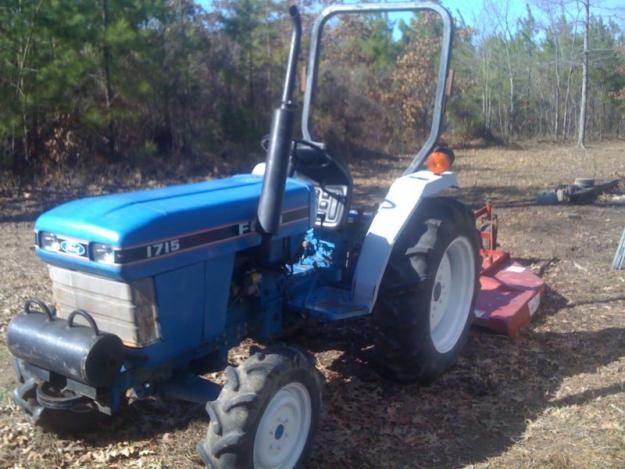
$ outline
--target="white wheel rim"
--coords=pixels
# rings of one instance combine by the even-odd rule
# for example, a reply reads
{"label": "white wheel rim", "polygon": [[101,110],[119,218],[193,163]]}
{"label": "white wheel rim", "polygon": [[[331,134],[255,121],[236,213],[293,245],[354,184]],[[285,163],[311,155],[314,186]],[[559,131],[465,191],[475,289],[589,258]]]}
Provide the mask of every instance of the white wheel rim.
{"label": "white wheel rim", "polygon": [[456,237],[448,246],[444,253],[435,276],[430,303],[430,331],[433,344],[439,353],[446,353],[453,349],[462,335],[470,310],[475,288],[475,254],[470,242],[466,237]]}
{"label": "white wheel rim", "polygon": [[291,469],[296,465],[306,444],[311,426],[312,410],[310,394],[304,385],[294,381],[282,387],[272,398],[266,408],[259,423],[255,437],[253,453],[254,467],[258,469],[279,468]]}

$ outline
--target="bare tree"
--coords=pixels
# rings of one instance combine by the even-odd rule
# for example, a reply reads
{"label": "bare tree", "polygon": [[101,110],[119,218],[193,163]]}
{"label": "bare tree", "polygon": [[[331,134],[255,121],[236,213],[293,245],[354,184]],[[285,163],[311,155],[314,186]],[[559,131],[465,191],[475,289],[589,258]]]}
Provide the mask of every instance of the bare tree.
{"label": "bare tree", "polygon": [[582,67],[582,82],[579,119],[578,136],[577,146],[581,148],[585,148],[586,117],[587,107],[588,79],[588,66],[589,44],[590,14],[590,0],[581,0],[585,11],[584,24],[583,58]]}
{"label": "bare tree", "polygon": [[506,60],[506,67],[508,76],[509,88],[509,100],[507,114],[507,121],[501,125],[504,130],[508,137],[512,133],[515,110],[515,72],[513,68],[512,54],[511,50],[514,37],[510,23],[510,4],[509,0],[505,0],[501,3],[492,0],[488,0],[485,4],[486,9],[494,18],[496,22],[504,48]]}

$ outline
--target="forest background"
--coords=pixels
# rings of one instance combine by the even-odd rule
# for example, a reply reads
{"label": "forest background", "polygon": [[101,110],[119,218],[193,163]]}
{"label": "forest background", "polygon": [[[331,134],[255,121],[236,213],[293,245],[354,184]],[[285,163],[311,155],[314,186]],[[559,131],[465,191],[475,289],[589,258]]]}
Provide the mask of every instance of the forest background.
{"label": "forest background", "polygon": [[[278,0],[105,0],[82,2],[71,0],[5,0],[0,7],[0,172],[23,181],[71,167],[130,163],[140,166],[169,166],[185,161],[200,161],[209,166],[228,161],[235,166],[259,155],[259,141],[265,133],[281,89],[290,31],[286,13],[289,2]],[[625,13],[612,2],[537,0],[530,3],[484,0],[469,18],[450,1],[448,6],[455,18],[454,89],[448,104],[444,140],[455,146],[485,145],[531,139],[581,144],[621,137],[625,132]],[[440,23],[432,14],[345,17],[327,25],[314,118],[320,139],[341,141],[343,156],[348,159],[363,149],[386,153],[411,153],[429,130],[434,76],[440,44]],[[325,2],[300,1],[306,32]]]}

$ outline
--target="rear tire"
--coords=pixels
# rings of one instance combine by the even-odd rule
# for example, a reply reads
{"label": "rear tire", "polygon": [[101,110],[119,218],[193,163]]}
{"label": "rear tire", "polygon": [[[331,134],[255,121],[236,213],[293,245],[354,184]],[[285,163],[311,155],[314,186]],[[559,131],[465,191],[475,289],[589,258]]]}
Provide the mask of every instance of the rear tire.
{"label": "rear tire", "polygon": [[393,250],[383,278],[373,319],[377,337],[377,348],[381,355],[381,366],[384,375],[399,382],[420,382],[427,385],[455,363],[468,335],[479,284],[480,257],[479,252],[480,240],[472,212],[460,202],[450,198],[438,197],[424,200],[417,213],[404,229]]}
{"label": "rear tire", "polygon": [[207,466],[223,468],[288,468],[299,467],[307,459],[319,421],[321,406],[321,391],[323,379],[316,369],[312,358],[296,348],[277,345],[256,353],[239,366],[226,368],[227,381],[217,400],[207,403],[206,409],[210,417],[210,421],[206,437],[198,446],[198,452]]}

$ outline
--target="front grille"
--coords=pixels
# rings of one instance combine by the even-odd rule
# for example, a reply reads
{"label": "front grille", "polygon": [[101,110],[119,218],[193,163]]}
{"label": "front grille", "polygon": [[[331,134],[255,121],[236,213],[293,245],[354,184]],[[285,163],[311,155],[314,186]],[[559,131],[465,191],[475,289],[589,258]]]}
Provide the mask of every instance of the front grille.
{"label": "front grille", "polygon": [[149,278],[129,283],[122,282],[49,265],[48,268],[53,287],[53,294],[58,316],[65,319],[75,309],[85,310],[93,317],[100,331],[116,334],[128,347],[144,347],[159,340],[160,334],[156,306],[153,280]]}

